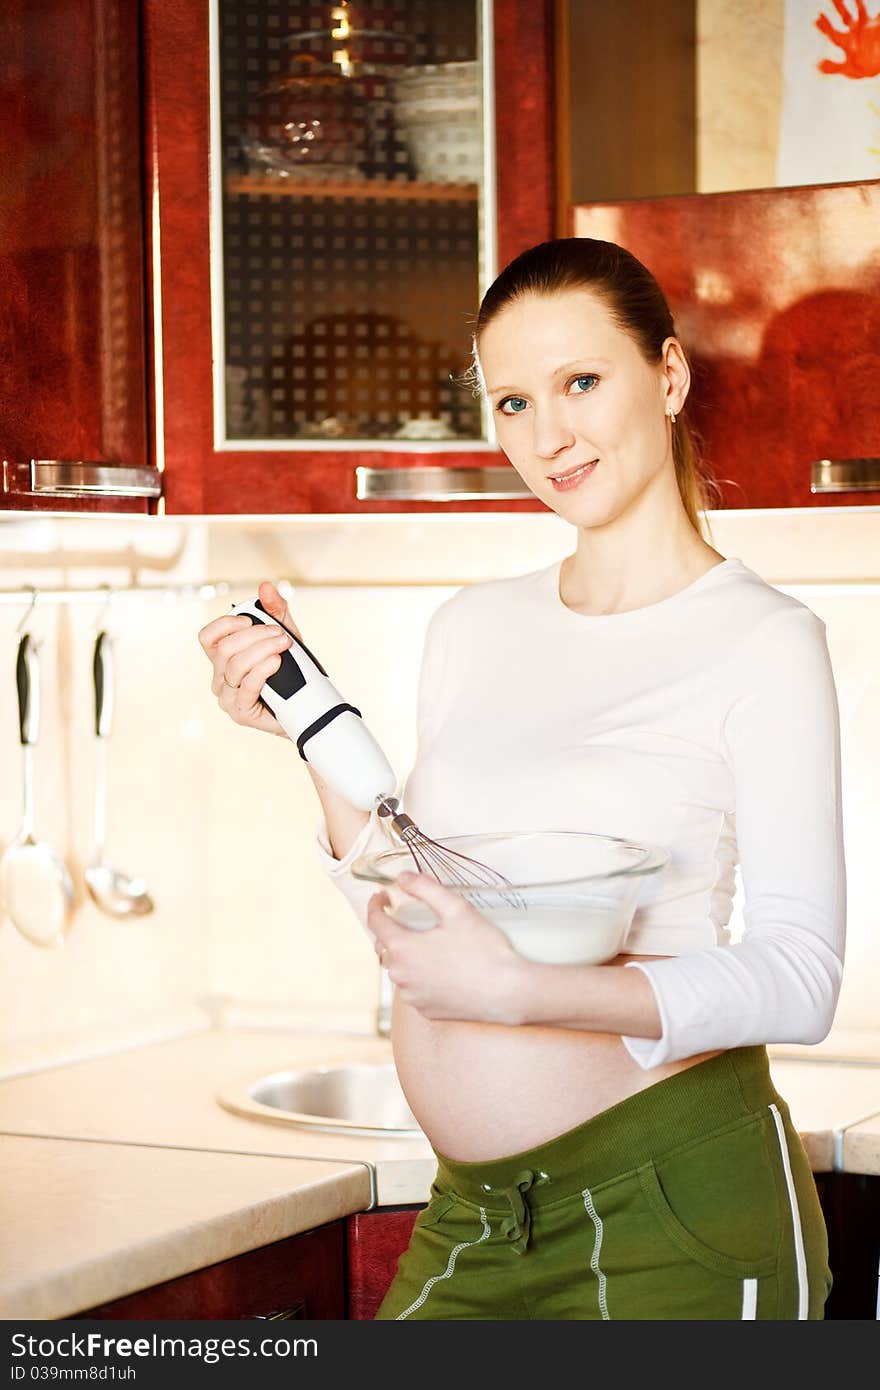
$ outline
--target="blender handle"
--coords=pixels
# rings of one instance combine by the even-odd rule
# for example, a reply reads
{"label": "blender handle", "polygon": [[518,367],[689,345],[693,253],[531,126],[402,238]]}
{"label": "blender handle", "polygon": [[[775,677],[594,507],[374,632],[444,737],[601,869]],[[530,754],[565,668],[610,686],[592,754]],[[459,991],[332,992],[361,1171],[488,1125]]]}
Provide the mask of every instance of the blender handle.
{"label": "blender handle", "polygon": [[[295,744],[302,759],[338,793],[358,809],[371,811],[395,790],[397,780],[388,760],[362,719],[361,712],[345,700],[316,657],[295,634],[285,627],[292,640],[291,648],[283,652],[278,670],[265,681],[259,697]],[[283,627],[256,599],[232,605],[231,613],[248,617],[254,624]]]}

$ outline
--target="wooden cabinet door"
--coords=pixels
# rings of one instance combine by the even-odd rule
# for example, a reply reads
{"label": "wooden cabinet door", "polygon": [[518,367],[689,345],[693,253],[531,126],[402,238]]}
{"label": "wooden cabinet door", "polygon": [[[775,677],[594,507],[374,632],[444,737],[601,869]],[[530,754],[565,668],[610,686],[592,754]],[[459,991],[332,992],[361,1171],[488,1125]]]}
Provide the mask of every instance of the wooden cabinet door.
{"label": "wooden cabinet door", "polygon": [[694,373],[685,412],[701,436],[701,450],[721,488],[725,508],[777,508],[880,503],[880,181],[651,198],[574,207],[573,234],[615,239],[649,267],[665,292]]}
{"label": "wooden cabinet door", "polygon": [[826,1320],[853,1319],[876,1320],[880,1313],[880,1175],[833,1172],[815,1175],[828,1233],[829,1261],[833,1283],[825,1308]]}
{"label": "wooden cabinet door", "polygon": [[346,1232],[348,1305],[346,1315],[349,1319],[366,1320],[373,1319],[396,1273],[399,1257],[407,1248],[420,1207],[384,1208],[347,1217]]}
{"label": "wooden cabinet door", "polygon": [[93,1319],[197,1320],[302,1318],[339,1320],[345,1318],[344,1222],[337,1221],[84,1311],[77,1317]]}
{"label": "wooden cabinet door", "polygon": [[4,0],[0,17],[3,177],[0,186],[0,509],[145,510],[161,488],[148,448],[144,231],[141,122],[139,5],[133,0]]}
{"label": "wooden cabinet door", "polygon": [[[151,171],[160,210],[164,483],[167,513],[365,513],[398,511],[544,510],[530,493],[520,500],[358,500],[355,468],[406,470],[437,464],[447,469],[502,469],[510,487],[522,486],[499,450],[465,441],[384,448],[381,438],[343,447],[302,434],[296,449],[272,442],[277,430],[244,438],[253,416],[284,417],[283,397],[296,374],[316,377],[301,388],[320,398],[328,374],[325,344],[330,339],[331,377],[348,368],[356,389],[369,390],[379,345],[372,363],[359,348],[356,334],[390,334],[393,365],[403,374],[420,371],[417,307],[411,307],[403,337],[395,324],[366,322],[375,311],[324,312],[304,327],[292,312],[319,290],[307,279],[287,315],[291,278],[304,237],[310,247],[324,235],[327,247],[323,294],[334,298],[334,256],[357,257],[357,217],[369,222],[370,256],[386,257],[374,247],[388,243],[385,274],[397,255],[394,229],[376,228],[369,209],[384,199],[401,209],[412,192],[391,180],[384,185],[331,180],[316,189],[292,181],[267,189],[266,178],[213,174],[213,188],[227,199],[212,203],[208,160],[224,119],[216,67],[230,43],[243,76],[235,78],[249,113],[278,74],[278,54],[291,36],[291,8],[272,0],[223,0],[215,7],[176,0],[145,0],[147,101]],[[554,234],[552,0],[494,0],[497,262],[500,267],[521,250]],[[448,211],[459,197],[435,182],[432,190],[415,178],[419,223],[411,235],[423,250],[417,289],[403,256],[394,294],[427,296],[433,313],[441,313],[445,278],[455,279],[456,219]],[[237,313],[239,340],[258,344],[244,366],[226,353],[228,324]],[[239,258],[244,279],[226,294],[220,249]],[[253,282],[253,260],[266,255],[258,296],[241,295],[239,285]],[[234,146],[243,160],[241,127],[221,141],[224,160]],[[386,23],[407,17],[407,6],[375,10]],[[243,397],[235,437],[229,423],[236,393]],[[473,295],[466,295],[466,313],[477,312],[476,269]],[[356,205],[350,230],[339,207]],[[444,242],[442,270],[429,269]],[[440,231],[444,215],[453,231]],[[303,422],[290,413],[293,429]],[[212,286],[211,255],[217,268]]]}

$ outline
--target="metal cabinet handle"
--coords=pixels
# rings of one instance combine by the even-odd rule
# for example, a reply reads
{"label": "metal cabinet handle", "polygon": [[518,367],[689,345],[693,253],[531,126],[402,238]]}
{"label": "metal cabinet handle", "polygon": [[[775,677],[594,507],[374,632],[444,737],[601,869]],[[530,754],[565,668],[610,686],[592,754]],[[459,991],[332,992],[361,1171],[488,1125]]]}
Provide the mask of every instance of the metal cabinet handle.
{"label": "metal cabinet handle", "polygon": [[257,1314],[251,1315],[254,1320],[263,1320],[276,1321],[285,1320],[304,1319],[305,1315],[305,1300],[299,1300],[289,1307],[283,1310],[262,1315]]}
{"label": "metal cabinet handle", "polygon": [[31,459],[30,464],[30,491],[44,495],[76,497],[91,496],[159,498],[162,494],[162,475],[155,469],[136,466]]}
{"label": "metal cabinet handle", "polygon": [[467,500],[514,500],[534,496],[512,466],[465,467],[431,466],[406,468],[356,468],[356,493],[358,500],[397,500],[451,502]]}
{"label": "metal cabinet handle", "polygon": [[811,484],[810,489],[812,493],[832,493],[850,491],[863,491],[880,490],[880,457],[833,460],[824,459],[813,462],[811,468]]}

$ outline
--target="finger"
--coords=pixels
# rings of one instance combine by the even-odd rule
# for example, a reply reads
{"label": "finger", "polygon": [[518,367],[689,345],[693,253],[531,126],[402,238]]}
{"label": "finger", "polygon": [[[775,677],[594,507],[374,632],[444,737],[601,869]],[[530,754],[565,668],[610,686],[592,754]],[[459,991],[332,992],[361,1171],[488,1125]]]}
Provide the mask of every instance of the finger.
{"label": "finger", "polygon": [[842,41],[846,36],[842,33],[834,29],[832,23],[823,12],[815,21],[815,27],[827,38],[838,47],[843,47]]}
{"label": "finger", "polygon": [[[244,679],[233,687],[227,685],[230,709],[245,718],[251,719],[256,711],[275,718],[271,710],[261,702],[261,693],[265,684],[279,668],[281,663],[281,654],[276,653],[249,672]],[[227,697],[221,695],[221,706]]]}
{"label": "finger", "polygon": [[278,663],[274,669],[278,669],[283,651],[291,645],[291,638],[278,627],[272,634],[261,635],[248,643],[246,647],[227,659],[221,669],[218,661],[218,674],[221,678],[225,677],[225,684],[240,687],[247,681],[252,688],[253,682],[252,677],[256,667],[263,667],[271,657],[278,656]]}
{"label": "finger", "polygon": [[282,655],[277,653],[251,671],[244,677],[236,690],[232,692],[237,709],[245,716],[252,717],[255,712],[263,712],[278,721],[273,712],[262,702],[261,693],[266,683],[281,665]]}
{"label": "finger", "polygon": [[377,954],[381,953],[382,949],[389,949],[401,940],[402,935],[407,929],[400,926],[387,914],[386,908],[390,906],[390,899],[387,893],[381,892],[371,896],[367,906],[367,919],[369,928],[378,943]]}
{"label": "finger", "polygon": [[301,634],[293,620],[287,603],[274,584],[270,581],[264,581],[259,585],[258,593],[260,601],[271,616],[292,630],[301,639]]}
{"label": "finger", "polygon": [[239,631],[243,631],[252,626],[250,620],[243,615],[235,614],[226,614],[205,625],[198,633],[198,639],[203,649],[210,658],[218,643],[231,634]]}
{"label": "finger", "polygon": [[842,0],[833,0],[834,6],[847,28],[853,27],[854,21],[850,13],[844,4]]}
{"label": "finger", "polygon": [[397,885],[408,895],[424,902],[442,919],[460,911],[467,906],[458,894],[438,882],[432,876],[405,871],[396,878]]}
{"label": "finger", "polygon": [[215,658],[225,662],[238,653],[245,650],[254,643],[279,638],[284,634],[284,629],[274,621],[267,623],[253,623],[248,619],[244,619],[247,625],[220,639],[215,645],[214,650]]}

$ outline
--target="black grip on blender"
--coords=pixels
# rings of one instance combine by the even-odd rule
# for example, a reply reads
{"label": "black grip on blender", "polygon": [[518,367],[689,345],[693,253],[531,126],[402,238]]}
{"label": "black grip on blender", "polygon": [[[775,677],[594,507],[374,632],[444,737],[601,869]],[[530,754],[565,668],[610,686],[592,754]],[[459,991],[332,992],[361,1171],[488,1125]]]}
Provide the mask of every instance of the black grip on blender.
{"label": "black grip on blender", "polygon": [[36,744],[38,733],[37,726],[39,707],[38,672],[34,645],[30,636],[26,633],[19,642],[16,665],[16,680],[18,700],[20,743],[24,746]]}
{"label": "black grip on blender", "polygon": [[[301,648],[308,656],[322,674],[326,677],[328,674],[320,662],[314,654],[305,644],[300,638],[277,619],[273,618],[267,613],[268,617],[285,631]],[[267,612],[259,599],[255,600],[255,607],[263,612]]]}
{"label": "black grip on blender", "polygon": [[[305,676],[289,651],[284,651],[281,655],[281,664],[278,671],[268,678],[265,683],[282,699],[290,698],[307,684]],[[260,624],[264,625],[263,620],[252,614],[245,614],[254,625]],[[270,622],[279,626],[292,637],[288,630],[274,619]],[[268,709],[270,708],[260,696],[261,703]],[[264,611],[258,600],[256,605]]]}

